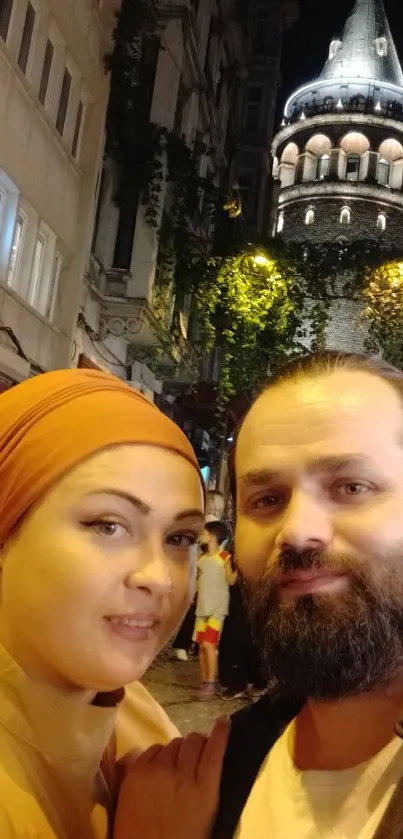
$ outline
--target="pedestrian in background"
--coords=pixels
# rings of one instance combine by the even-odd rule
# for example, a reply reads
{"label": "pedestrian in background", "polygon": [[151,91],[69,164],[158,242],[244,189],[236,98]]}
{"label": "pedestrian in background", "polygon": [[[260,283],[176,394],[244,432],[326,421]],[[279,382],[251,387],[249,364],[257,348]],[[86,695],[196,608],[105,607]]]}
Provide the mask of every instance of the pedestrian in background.
{"label": "pedestrian in background", "polygon": [[230,578],[229,556],[224,549],[228,541],[229,531],[225,523],[218,521],[207,523],[201,538],[201,543],[203,554],[199,560],[199,570],[195,631],[194,640],[199,644],[199,657],[202,682],[202,686],[198,695],[198,699],[209,699],[214,697],[217,691],[218,655],[218,648],[225,619],[228,613]]}

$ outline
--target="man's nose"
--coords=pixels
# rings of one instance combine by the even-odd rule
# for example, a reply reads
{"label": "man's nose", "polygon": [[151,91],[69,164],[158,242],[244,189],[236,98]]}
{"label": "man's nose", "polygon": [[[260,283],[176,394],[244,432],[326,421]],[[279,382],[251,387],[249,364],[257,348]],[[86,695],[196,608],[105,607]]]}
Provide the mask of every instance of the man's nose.
{"label": "man's nose", "polygon": [[291,548],[299,550],[322,550],[327,548],[333,539],[333,525],[330,513],[320,501],[306,492],[299,491],[294,493],[284,514],[276,539],[276,547],[280,550]]}
{"label": "man's nose", "polygon": [[148,540],[137,548],[133,559],[132,568],[126,579],[126,585],[131,588],[140,588],[159,595],[170,593],[173,587],[170,564],[164,550],[164,545]]}

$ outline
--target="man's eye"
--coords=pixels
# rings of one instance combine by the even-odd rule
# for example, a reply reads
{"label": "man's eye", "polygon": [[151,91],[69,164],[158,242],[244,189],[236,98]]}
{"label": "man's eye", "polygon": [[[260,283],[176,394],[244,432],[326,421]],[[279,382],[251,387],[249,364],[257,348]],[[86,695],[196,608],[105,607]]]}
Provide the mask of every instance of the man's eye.
{"label": "man's eye", "polygon": [[167,537],[167,543],[175,547],[182,548],[188,548],[193,546],[196,544],[197,538],[196,534],[184,533],[180,533],[176,534],[172,534]]}
{"label": "man's eye", "polygon": [[267,493],[263,496],[261,496],[253,500],[252,505],[253,509],[260,509],[271,508],[277,506],[282,502],[282,498],[279,494],[273,493]]}
{"label": "man's eye", "polygon": [[99,535],[111,538],[115,537],[116,538],[127,534],[127,528],[122,524],[110,519],[101,519],[86,523],[85,522],[85,527],[95,530]]}
{"label": "man's eye", "polygon": [[358,481],[350,481],[337,485],[336,490],[337,493],[342,496],[351,498],[360,497],[370,492],[371,488],[368,484],[364,484]]}

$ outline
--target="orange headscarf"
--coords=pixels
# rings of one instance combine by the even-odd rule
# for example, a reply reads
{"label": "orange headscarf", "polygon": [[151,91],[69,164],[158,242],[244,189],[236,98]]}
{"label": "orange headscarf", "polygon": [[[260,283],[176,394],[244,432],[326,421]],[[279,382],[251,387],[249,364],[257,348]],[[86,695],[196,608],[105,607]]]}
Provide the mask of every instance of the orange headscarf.
{"label": "orange headscarf", "polygon": [[132,443],[150,444],[176,452],[194,466],[203,482],[195,454],[188,440],[180,428],[137,391],[110,374],[92,370],[68,369],[46,373],[25,381],[0,395],[0,544],[4,543],[24,515],[61,476],[88,456],[113,445]]}

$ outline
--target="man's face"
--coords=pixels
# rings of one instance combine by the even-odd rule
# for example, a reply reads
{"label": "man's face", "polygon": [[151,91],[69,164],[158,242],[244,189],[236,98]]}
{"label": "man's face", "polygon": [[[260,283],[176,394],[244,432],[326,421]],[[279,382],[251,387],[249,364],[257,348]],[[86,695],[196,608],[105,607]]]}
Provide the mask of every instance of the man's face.
{"label": "man's face", "polygon": [[237,501],[236,556],[250,612],[269,675],[304,695],[325,699],[371,690],[392,680],[403,656],[403,408],[393,387],[366,373],[339,370],[327,376],[282,384],[263,394],[253,406],[240,433],[236,451]]}

